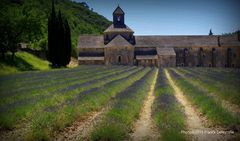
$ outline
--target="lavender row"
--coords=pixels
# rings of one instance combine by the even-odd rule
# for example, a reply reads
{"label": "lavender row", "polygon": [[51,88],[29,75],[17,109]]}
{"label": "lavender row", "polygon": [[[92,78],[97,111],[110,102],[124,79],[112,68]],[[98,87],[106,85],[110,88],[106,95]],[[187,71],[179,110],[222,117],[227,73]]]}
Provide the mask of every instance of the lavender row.
{"label": "lavender row", "polygon": [[[74,82],[80,79],[86,79],[84,78],[95,77],[92,75],[91,77],[91,73],[92,73],[96,74],[94,75],[105,74],[109,72],[109,70],[102,70],[98,72],[97,71],[99,70],[92,70],[94,71],[89,71],[79,76],[80,75],[77,75],[82,73],[82,71],[77,73],[72,74],[72,76],[68,76],[69,79],[64,79],[62,77],[66,77],[64,74],[61,78],[55,79],[53,78],[50,82],[49,80],[45,80],[45,81],[42,85],[42,82],[40,86],[38,82],[37,84],[33,83],[33,84],[22,87],[12,87],[12,90],[8,90],[2,91],[0,95],[3,97],[10,96],[18,95],[24,93],[29,93],[30,91],[37,90],[45,89],[51,87],[59,85],[70,82]],[[62,78],[62,81],[56,81],[60,79],[61,80]],[[111,69],[114,70],[118,70],[116,69]],[[87,74],[89,75],[84,75]]]}
{"label": "lavender row", "polygon": [[0,107],[0,111],[3,112],[7,112],[11,109],[15,109],[14,108],[29,104],[32,104],[40,101],[41,100],[50,98],[54,95],[56,94],[58,95],[62,95],[68,92],[68,91],[72,91],[76,89],[78,89],[84,86],[85,87],[87,87],[91,85],[99,83],[101,81],[99,80],[104,81],[109,78],[112,78],[119,75],[123,73],[126,73],[130,71],[134,71],[136,68],[137,67],[132,67],[121,71],[119,71],[113,74],[105,76],[105,77],[100,78],[96,80],[96,79],[91,80],[91,83],[87,82],[83,83],[80,83],[76,85],[71,85],[66,88],[62,88],[62,89],[51,92],[49,92],[45,94],[38,95],[33,98],[34,97],[28,97],[24,99],[19,100],[9,104],[6,104]]}

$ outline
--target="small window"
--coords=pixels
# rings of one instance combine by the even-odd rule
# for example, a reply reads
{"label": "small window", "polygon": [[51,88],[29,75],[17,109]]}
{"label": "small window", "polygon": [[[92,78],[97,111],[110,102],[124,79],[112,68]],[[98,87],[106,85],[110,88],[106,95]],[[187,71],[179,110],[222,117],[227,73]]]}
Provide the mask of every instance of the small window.
{"label": "small window", "polygon": [[120,22],[121,18],[120,16],[117,16],[117,21]]}
{"label": "small window", "polygon": [[122,59],[122,57],[120,56],[118,56],[118,63],[121,63]]}

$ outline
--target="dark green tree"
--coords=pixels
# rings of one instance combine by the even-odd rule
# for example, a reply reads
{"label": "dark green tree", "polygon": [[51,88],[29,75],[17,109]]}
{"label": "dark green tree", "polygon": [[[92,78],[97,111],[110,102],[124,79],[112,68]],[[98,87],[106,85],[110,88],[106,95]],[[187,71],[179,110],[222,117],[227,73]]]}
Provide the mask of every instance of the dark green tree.
{"label": "dark green tree", "polygon": [[71,46],[71,33],[69,24],[67,20],[66,19],[64,24],[65,30],[65,34],[64,38],[65,48],[64,53],[65,51],[65,58],[63,63],[66,65],[70,62],[71,58],[72,47]]}
{"label": "dark green tree", "polygon": [[57,30],[56,26],[57,22],[56,16],[54,3],[52,0],[52,10],[50,15],[48,19],[48,59],[53,65],[57,63],[55,54],[56,48],[57,36],[56,38],[57,32],[56,34]]}
{"label": "dark green tree", "polygon": [[55,10],[54,2],[52,2],[52,11],[49,17],[48,24],[48,58],[54,67],[66,66],[70,61],[71,55],[71,39],[70,28],[67,20],[62,17],[62,14],[60,10],[59,11],[57,16]]}
{"label": "dark green tree", "polygon": [[15,9],[11,9],[10,10],[8,6],[6,6],[1,10],[0,11],[0,50],[2,54],[2,58],[4,59],[5,53],[9,50],[12,54],[12,59],[14,59],[15,53],[16,52],[20,42],[30,42],[39,38],[42,32],[41,29],[41,24],[36,17],[36,16],[29,14],[28,15],[24,14],[23,15],[23,10],[20,6],[19,8],[17,5]]}
{"label": "dark green tree", "polygon": [[210,28],[209,35],[209,36],[213,35],[212,30]]}

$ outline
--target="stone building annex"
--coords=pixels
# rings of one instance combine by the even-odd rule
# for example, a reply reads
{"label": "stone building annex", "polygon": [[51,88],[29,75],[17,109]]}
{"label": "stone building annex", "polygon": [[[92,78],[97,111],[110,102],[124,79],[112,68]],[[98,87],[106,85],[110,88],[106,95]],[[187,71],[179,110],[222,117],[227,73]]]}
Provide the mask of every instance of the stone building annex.
{"label": "stone building annex", "polygon": [[105,30],[102,36],[86,35],[79,36],[78,49],[78,59],[79,65],[84,64],[97,64],[114,65],[118,64],[123,65],[130,65],[153,66],[162,67],[185,66],[214,67],[240,67],[240,35],[222,36],[216,35],[194,36],[134,36],[134,31],[129,28],[124,22],[125,12],[118,6],[113,13],[113,24]]}

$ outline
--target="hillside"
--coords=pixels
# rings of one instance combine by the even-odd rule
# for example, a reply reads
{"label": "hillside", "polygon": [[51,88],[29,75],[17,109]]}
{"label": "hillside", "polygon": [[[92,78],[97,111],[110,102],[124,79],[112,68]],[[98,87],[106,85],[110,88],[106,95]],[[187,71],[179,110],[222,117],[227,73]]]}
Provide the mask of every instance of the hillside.
{"label": "hillside", "polygon": [[23,71],[40,70],[46,70],[50,69],[49,64],[49,62],[41,59],[33,55],[26,52],[17,52],[14,60],[11,59],[11,55],[9,54],[6,55],[6,59],[4,61],[0,60],[0,75],[4,75],[8,74],[15,73]]}
{"label": "hillside", "polygon": [[[61,10],[63,14],[68,20],[71,28],[72,40],[72,44],[74,48],[76,47],[78,36],[81,34],[101,34],[103,31],[110,23],[106,18],[89,9],[86,5],[68,0],[55,0],[56,7],[56,11]],[[41,29],[41,34],[39,38],[34,40],[30,42],[30,46],[33,48],[38,49],[45,49],[45,48],[47,44],[47,22],[48,16],[51,10],[51,0],[1,0],[0,9],[1,7],[1,13],[5,13],[3,11],[4,8],[8,10],[8,12],[11,12],[15,10],[19,10],[23,16],[31,16],[35,18],[34,20],[38,20],[41,24],[40,23]],[[6,11],[5,14],[9,14]]]}

